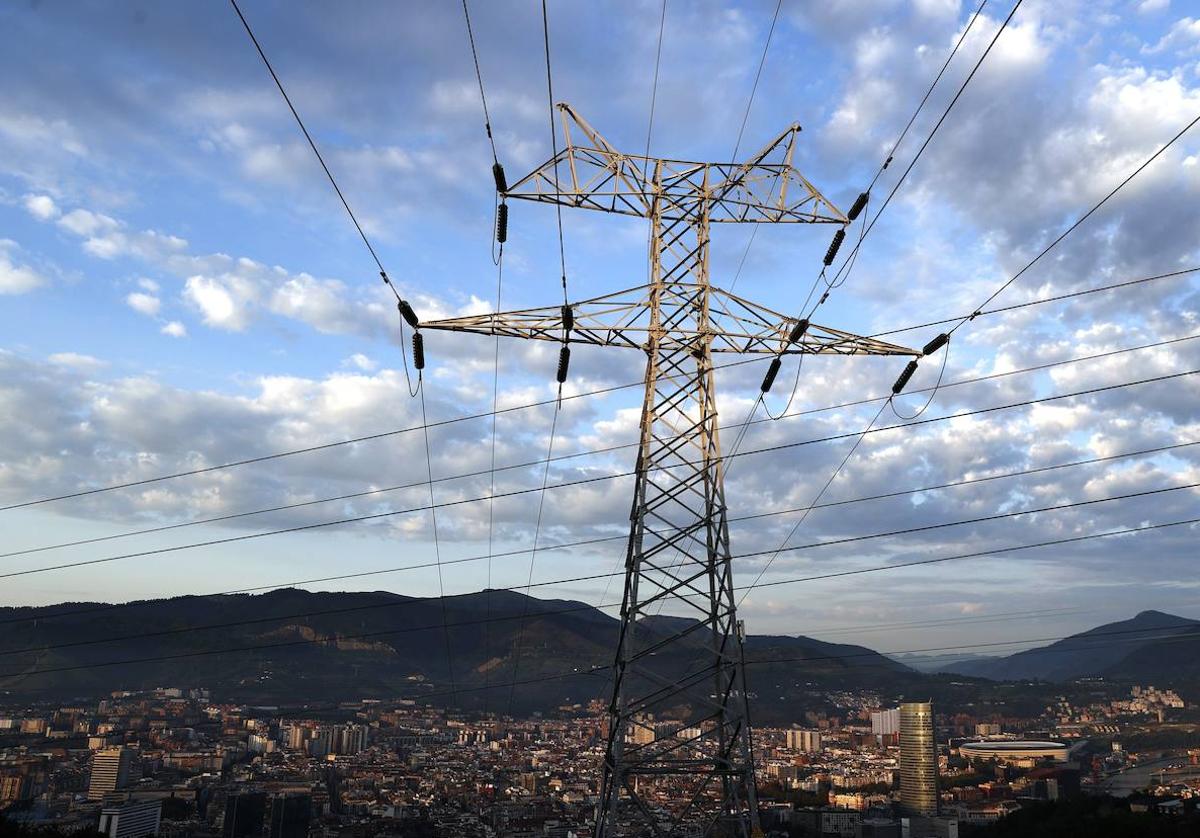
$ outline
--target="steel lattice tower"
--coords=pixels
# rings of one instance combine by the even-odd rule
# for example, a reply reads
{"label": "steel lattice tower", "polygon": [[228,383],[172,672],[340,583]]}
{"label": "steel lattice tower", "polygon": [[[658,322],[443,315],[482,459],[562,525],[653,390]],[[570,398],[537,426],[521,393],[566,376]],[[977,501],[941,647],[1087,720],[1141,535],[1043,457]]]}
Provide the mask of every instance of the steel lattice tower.
{"label": "steel lattice tower", "polygon": [[[557,104],[566,144],[558,155],[506,190],[504,197],[648,218],[650,225],[650,284],[569,305],[463,317],[421,324],[423,328],[641,349],[647,360],[622,609],[597,822],[597,836],[748,835],[759,831],[740,632],[734,597],[713,366],[713,353],[920,355],[913,350],[792,319],[712,286],[709,271],[710,228],[713,223],[847,223],[846,217],[791,165],[800,126],[794,124],[743,163],[697,163],[620,153],[567,104]],[[664,605],[694,620],[657,618]],[[674,800],[661,800],[655,791],[666,783],[675,790]]]}

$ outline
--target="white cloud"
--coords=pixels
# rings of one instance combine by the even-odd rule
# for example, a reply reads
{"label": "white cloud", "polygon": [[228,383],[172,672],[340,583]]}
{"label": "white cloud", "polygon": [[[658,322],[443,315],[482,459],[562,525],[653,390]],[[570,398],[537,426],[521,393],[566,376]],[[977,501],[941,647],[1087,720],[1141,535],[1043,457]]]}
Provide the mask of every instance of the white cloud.
{"label": "white cloud", "polygon": [[169,321],[160,330],[162,334],[177,338],[187,337],[187,331],[185,325],[179,321]]}
{"label": "white cloud", "polygon": [[1144,48],[1144,51],[1151,54],[1172,51],[1185,55],[1200,53],[1200,20],[1188,17],[1176,21],[1167,34],[1160,39],[1154,46]]}
{"label": "white cloud", "polygon": [[85,209],[75,209],[60,217],[57,223],[65,229],[81,237],[90,237],[99,232],[116,230],[119,225],[115,219],[101,213],[95,213]]}
{"label": "white cloud", "polygon": [[10,253],[18,248],[16,243],[6,239],[0,239],[0,295],[14,295],[26,293],[47,283],[45,278],[31,267],[27,265],[17,263],[12,260]]}
{"label": "white cloud", "polygon": [[1159,12],[1168,8],[1170,4],[1170,0],[1143,0],[1138,6],[1139,13],[1148,14]]}
{"label": "white cloud", "polygon": [[161,306],[161,300],[157,297],[150,294],[138,292],[128,294],[125,301],[129,307],[142,314],[153,317],[159,313]]}
{"label": "white cloud", "polygon": [[86,373],[93,373],[107,366],[107,363],[90,355],[72,352],[63,352],[49,355],[47,360],[53,364]]}
{"label": "white cloud", "polygon": [[343,361],[343,366],[352,366],[365,372],[369,372],[375,370],[378,366],[377,362],[364,354],[360,353],[355,353]]}
{"label": "white cloud", "polygon": [[160,289],[160,284],[153,280],[148,278],[142,278],[138,280],[138,285],[144,290],[155,295]]}
{"label": "white cloud", "polygon": [[46,195],[37,195],[31,194],[24,197],[24,205],[27,211],[36,218],[42,221],[47,221],[57,217],[60,211],[52,198]]}
{"label": "white cloud", "polygon": [[215,277],[197,275],[187,278],[183,294],[185,299],[199,311],[205,324],[216,328],[240,332],[248,326],[251,316],[251,304],[258,296],[258,288],[247,279],[231,274]]}

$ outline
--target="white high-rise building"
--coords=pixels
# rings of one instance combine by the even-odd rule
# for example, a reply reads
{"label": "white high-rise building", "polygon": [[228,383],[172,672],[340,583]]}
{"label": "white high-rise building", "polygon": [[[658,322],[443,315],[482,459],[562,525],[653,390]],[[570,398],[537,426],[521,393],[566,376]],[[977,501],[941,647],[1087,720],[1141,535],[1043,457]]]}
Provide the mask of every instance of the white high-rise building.
{"label": "white high-rise building", "polygon": [[88,793],[89,800],[101,800],[107,794],[127,786],[131,779],[134,752],[127,748],[119,747],[95,752],[92,757],[91,772]]}
{"label": "white high-rise building", "polygon": [[786,732],[786,744],[788,748],[808,753],[818,752],[822,750],[822,737],[820,731],[803,729],[793,729]]}

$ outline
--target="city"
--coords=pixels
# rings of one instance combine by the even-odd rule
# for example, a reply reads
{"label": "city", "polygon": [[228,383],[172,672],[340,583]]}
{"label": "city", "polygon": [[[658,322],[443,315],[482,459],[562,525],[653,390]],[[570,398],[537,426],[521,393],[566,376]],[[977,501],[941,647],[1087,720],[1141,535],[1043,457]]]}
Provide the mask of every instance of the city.
{"label": "city", "polygon": [[[588,838],[598,789],[603,707],[599,701],[524,720],[455,713],[409,701],[399,705],[374,700],[347,702],[309,714],[213,701],[203,688],[162,688],[139,693],[117,692],[88,706],[27,706],[0,718],[0,801],[10,823],[47,825],[64,833],[97,829],[112,838],[146,835],[299,838],[309,835],[498,836]],[[1129,750],[1125,744],[1161,734],[1184,718],[1200,731],[1200,715],[1173,691],[1134,685],[1126,696],[1087,705],[1058,696],[1035,718],[940,712],[927,701],[877,709],[878,694],[842,691],[825,696],[837,713],[809,713],[804,727],[760,727],[755,731],[760,801],[766,836],[967,836],[1034,801],[1070,801],[1103,789],[1127,799],[1130,810],[1197,823],[1196,799],[1200,794],[1200,746]],[[1121,781],[1138,771],[1146,785],[1136,793]],[[675,731],[671,721],[663,719],[649,729]],[[676,791],[664,782],[656,793],[669,797]]]}

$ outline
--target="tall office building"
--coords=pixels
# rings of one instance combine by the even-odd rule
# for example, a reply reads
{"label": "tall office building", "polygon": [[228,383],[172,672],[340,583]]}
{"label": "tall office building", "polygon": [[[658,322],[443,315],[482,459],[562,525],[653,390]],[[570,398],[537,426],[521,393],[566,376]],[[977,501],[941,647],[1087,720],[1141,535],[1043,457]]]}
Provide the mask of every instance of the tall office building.
{"label": "tall office building", "polygon": [[101,800],[107,794],[126,786],[131,781],[134,752],[129,749],[119,747],[100,751],[93,753],[88,793],[89,800]]}
{"label": "tall office building", "polygon": [[933,711],[931,702],[901,703],[899,710],[900,770],[900,804],[903,815],[933,817],[938,813],[938,788],[937,777],[938,765],[934,731]]}
{"label": "tall office building", "polygon": [[101,811],[98,829],[110,838],[144,838],[158,835],[161,820],[162,800],[149,800],[147,801],[129,801],[117,806],[105,807]]}

